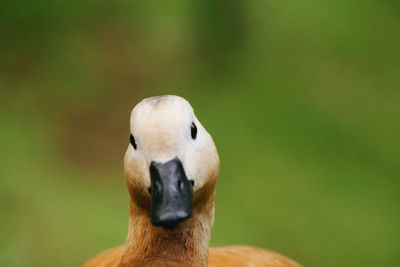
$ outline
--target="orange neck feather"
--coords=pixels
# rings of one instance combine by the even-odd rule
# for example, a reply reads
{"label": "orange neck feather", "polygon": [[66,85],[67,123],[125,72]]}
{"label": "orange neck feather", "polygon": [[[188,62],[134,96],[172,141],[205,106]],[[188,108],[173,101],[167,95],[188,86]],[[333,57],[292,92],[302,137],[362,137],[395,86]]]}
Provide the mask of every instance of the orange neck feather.
{"label": "orange neck feather", "polygon": [[129,229],[124,252],[118,267],[153,266],[194,266],[203,267],[207,266],[208,260],[208,249],[210,237],[210,233],[214,217],[214,193],[206,203],[202,203],[201,208],[194,207],[192,217],[181,223],[176,229],[170,230],[154,226],[150,221],[150,212],[137,205],[131,200],[130,205],[130,210]]}

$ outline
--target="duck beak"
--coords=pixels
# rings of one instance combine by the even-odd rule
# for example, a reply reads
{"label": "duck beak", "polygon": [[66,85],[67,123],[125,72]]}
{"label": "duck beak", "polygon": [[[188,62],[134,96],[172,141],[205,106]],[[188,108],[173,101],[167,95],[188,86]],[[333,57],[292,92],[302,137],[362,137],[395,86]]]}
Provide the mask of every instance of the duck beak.
{"label": "duck beak", "polygon": [[151,222],[155,225],[170,229],[176,228],[180,222],[190,217],[192,213],[193,199],[193,190],[192,185],[185,175],[185,173],[181,162],[177,157],[163,164],[155,162],[151,162],[150,168],[151,182],[151,192],[152,196],[151,207]]}

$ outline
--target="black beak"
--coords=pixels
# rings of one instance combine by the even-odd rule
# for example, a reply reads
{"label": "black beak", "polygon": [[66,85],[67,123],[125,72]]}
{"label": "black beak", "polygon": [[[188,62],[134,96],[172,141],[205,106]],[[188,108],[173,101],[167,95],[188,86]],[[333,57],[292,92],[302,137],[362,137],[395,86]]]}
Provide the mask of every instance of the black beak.
{"label": "black beak", "polygon": [[193,190],[192,185],[186,176],[182,164],[178,158],[174,158],[164,164],[155,162],[151,162],[150,168],[151,180],[151,192],[152,196],[151,209],[151,222],[155,225],[170,229],[177,227],[180,222],[190,217],[192,213],[193,199]]}

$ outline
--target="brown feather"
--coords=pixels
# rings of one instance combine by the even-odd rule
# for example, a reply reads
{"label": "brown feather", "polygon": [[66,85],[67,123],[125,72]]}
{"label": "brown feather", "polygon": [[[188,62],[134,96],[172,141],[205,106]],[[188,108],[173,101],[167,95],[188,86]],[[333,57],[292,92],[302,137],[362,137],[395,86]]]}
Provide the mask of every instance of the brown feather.
{"label": "brown feather", "polygon": [[[300,267],[301,265],[277,253],[252,247],[244,246],[228,246],[230,247],[209,248],[209,254],[208,267],[230,267],[234,266],[241,267],[295,267]],[[120,246],[106,251],[100,254],[82,265],[82,267],[117,267],[119,262],[120,261],[124,251],[124,247]],[[188,266],[190,263],[182,263],[182,266]]]}

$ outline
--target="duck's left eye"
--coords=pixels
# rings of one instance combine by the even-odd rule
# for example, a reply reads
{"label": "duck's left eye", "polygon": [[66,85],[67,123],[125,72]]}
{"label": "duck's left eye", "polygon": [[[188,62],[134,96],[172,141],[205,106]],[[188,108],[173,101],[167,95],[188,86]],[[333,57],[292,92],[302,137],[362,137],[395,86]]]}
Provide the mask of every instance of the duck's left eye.
{"label": "duck's left eye", "polygon": [[134,149],[135,149],[136,151],[137,147],[134,136],[131,134],[130,137],[130,142]]}
{"label": "duck's left eye", "polygon": [[197,128],[194,122],[191,124],[191,135],[192,139],[195,139],[197,135]]}

